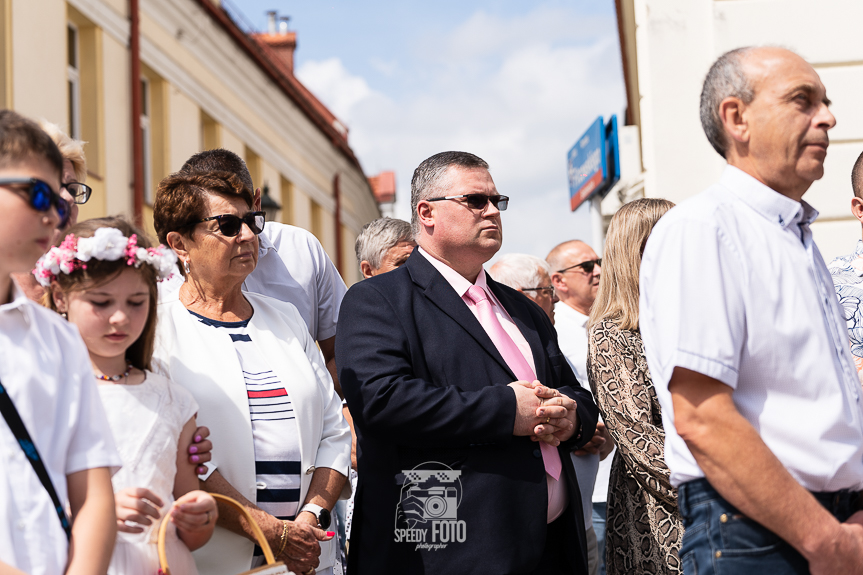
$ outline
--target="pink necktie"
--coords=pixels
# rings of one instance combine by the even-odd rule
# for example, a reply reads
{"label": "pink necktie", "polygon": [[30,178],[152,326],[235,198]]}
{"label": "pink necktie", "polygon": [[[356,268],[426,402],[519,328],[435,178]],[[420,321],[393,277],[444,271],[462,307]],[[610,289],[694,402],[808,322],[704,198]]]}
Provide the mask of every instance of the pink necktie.
{"label": "pink necktie", "polygon": [[[506,332],[493,311],[492,306],[483,288],[473,285],[468,290],[466,296],[476,305],[480,323],[507,364],[519,380],[533,382],[536,378],[533,370],[513,340]],[[558,449],[540,440],[540,447],[546,472],[556,480],[559,480],[562,466]]]}

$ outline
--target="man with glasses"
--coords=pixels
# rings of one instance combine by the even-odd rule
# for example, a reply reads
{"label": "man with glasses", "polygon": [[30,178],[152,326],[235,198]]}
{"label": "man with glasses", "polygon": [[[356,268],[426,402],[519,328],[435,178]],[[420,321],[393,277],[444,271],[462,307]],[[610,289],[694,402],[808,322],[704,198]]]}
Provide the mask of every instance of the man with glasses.
{"label": "man with glasses", "polygon": [[[587,321],[599,287],[602,261],[588,244],[578,239],[561,243],[552,249],[546,259],[552,270],[551,280],[560,300],[555,307],[557,320],[556,325],[561,349],[584,389],[590,389],[586,365],[588,353]],[[605,575],[605,531],[607,495],[614,445],[601,420],[593,439],[585,448],[573,454],[572,458],[579,480],[585,491],[583,495],[591,504],[585,511],[585,519],[590,555],[590,575]]]}
{"label": "man with glasses", "polygon": [[335,356],[343,389],[354,420],[358,443],[358,488],[348,572],[357,574],[456,573],[584,574],[587,567],[581,501],[569,451],[586,443],[594,433],[597,410],[590,393],[581,388],[558,348],[555,332],[547,315],[521,294],[489,278],[482,267],[500,248],[502,240],[501,211],[508,207],[508,198],[499,194],[484,160],[464,152],[442,152],[422,162],[412,178],[412,223],[418,247],[400,268],[353,285],[342,303]]}
{"label": "man with glasses", "polygon": [[521,292],[542,308],[546,313],[553,324],[555,323],[554,314],[554,305],[558,300],[550,279],[550,268],[547,262],[530,254],[513,254],[503,255],[489,270],[490,275],[497,281]]}

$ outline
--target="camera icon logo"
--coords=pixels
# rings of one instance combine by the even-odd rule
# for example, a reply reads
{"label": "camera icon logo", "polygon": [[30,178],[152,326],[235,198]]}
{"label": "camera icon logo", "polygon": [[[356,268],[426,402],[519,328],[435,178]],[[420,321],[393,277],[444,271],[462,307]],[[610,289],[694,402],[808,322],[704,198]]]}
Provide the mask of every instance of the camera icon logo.
{"label": "camera icon logo", "polygon": [[458,509],[462,495],[462,487],[460,479],[461,471],[452,469],[444,464],[437,462],[426,462],[410,470],[402,470],[402,488],[397,516],[397,524],[405,524],[410,528],[415,528],[420,524],[425,524],[431,521],[458,520]]}

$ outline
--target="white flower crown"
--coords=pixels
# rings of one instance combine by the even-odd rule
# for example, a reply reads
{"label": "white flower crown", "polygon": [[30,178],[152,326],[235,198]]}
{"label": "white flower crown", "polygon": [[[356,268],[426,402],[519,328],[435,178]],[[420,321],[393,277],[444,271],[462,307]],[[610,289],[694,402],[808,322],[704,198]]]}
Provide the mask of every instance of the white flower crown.
{"label": "white flower crown", "polygon": [[153,248],[145,248],[137,246],[137,235],[126,238],[119,229],[110,227],[98,228],[92,237],[79,238],[70,233],[59,246],[53,247],[39,259],[33,273],[39,284],[47,288],[60,273],[70,274],[76,270],[88,268],[86,262],[93,258],[104,261],[115,261],[125,258],[127,265],[137,268],[146,263],[155,269],[159,281],[163,281],[172,277],[176,268],[177,257],[173,250],[163,245]]}

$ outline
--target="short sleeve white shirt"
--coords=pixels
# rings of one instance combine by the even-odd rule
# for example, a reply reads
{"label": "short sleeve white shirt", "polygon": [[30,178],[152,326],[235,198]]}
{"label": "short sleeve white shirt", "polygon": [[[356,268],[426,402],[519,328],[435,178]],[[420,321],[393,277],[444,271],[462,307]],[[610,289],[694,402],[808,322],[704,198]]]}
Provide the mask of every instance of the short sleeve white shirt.
{"label": "short sleeve white shirt", "polygon": [[[347,288],[336,268],[315,236],[306,230],[294,226],[268,221],[259,237],[259,257],[256,268],[246,279],[243,290],[268,296],[294,305],[307,325],[311,336],[317,341],[329,339],[335,335],[340,306]],[[183,283],[183,277],[178,273],[169,280],[160,284],[160,302],[169,301]]]}
{"label": "short sleeve white shirt", "polygon": [[[59,315],[32,302],[15,285],[11,302],[0,306],[0,378],[36,446],[61,502],[68,499],[66,475],[102,466],[118,470],[121,464],[101,402],[86,349],[76,328],[62,319]],[[63,575],[67,562],[68,546],[66,537],[49,496],[4,419],[0,424],[0,560],[32,575]]]}
{"label": "short sleeve white shirt", "polygon": [[313,338],[318,341],[325,340],[335,335],[339,309],[347,289],[335,266],[313,234],[301,228],[268,221],[259,237],[259,260],[256,268],[247,278],[243,289],[294,304],[305,321]]}
{"label": "short sleeve white shirt", "polygon": [[861,391],[849,349],[848,337],[830,276],[808,227],[818,214],[809,204],[788,199],[741,171],[728,166],[717,184],[666,213],[651,233],[642,260],[640,286],[640,325],[650,370],[662,409],[666,436],[665,453],[674,486],[705,476],[676,430],[668,384],[676,365],[715,378],[733,389],[733,403],[795,479],[808,490],[820,492],[863,488],[863,413]]}

